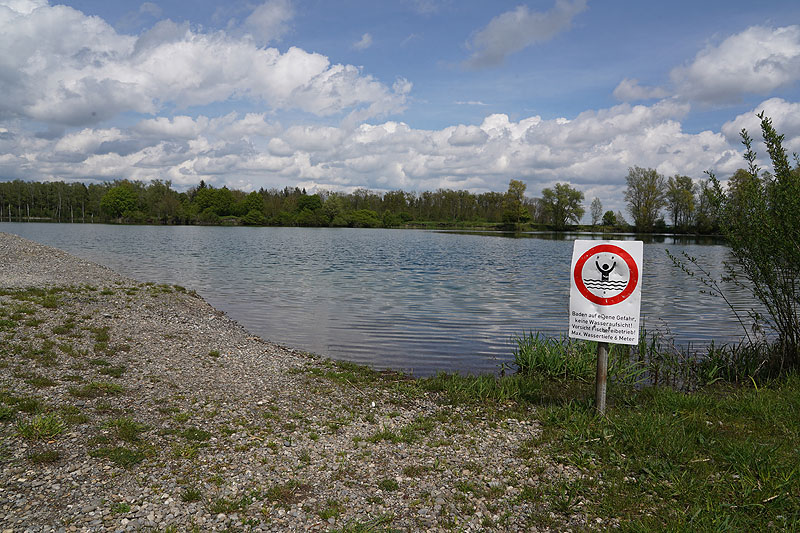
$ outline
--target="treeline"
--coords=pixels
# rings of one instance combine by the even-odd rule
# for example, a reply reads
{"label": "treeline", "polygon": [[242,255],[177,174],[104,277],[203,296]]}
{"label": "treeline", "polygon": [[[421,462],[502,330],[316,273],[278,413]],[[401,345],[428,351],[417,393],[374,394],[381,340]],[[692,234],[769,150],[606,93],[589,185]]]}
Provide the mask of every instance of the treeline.
{"label": "treeline", "polygon": [[[507,194],[499,192],[475,193],[443,189],[421,192],[392,191],[380,194],[364,189],[357,189],[351,193],[326,192],[311,194],[300,188],[264,189],[248,193],[226,187],[216,188],[202,182],[182,193],[174,190],[169,181],[153,180],[149,184],[125,180],[102,184],[16,181],[0,182],[0,221],[45,221],[82,223],[103,222],[142,224],[210,224],[345,227],[394,227],[417,223],[460,223],[502,225],[507,204]],[[540,207],[535,199],[522,198],[521,204],[529,220],[541,220]]]}
{"label": "treeline", "polygon": [[[47,221],[80,223],[103,222],[139,224],[273,225],[282,226],[339,227],[463,226],[518,230],[530,228],[564,230],[579,224],[585,213],[584,193],[567,184],[559,183],[543,190],[541,199],[525,196],[526,184],[512,179],[506,192],[472,193],[468,191],[443,189],[421,192],[394,191],[378,193],[361,188],[349,193],[322,191],[311,195],[301,188],[263,189],[249,193],[225,187],[216,188],[203,182],[183,192],[174,191],[169,181],[155,180],[148,183],[124,180],[98,184],[14,181],[0,182],[0,221]],[[631,223],[620,211],[604,210],[600,198],[593,198],[589,208],[592,229],[613,231],[664,232],[714,234],[719,232],[719,205],[724,196],[736,196],[750,174],[742,168],[732,176],[725,191],[712,179],[697,180],[679,175],[667,178],[653,169],[631,167],[628,172],[624,197]]]}

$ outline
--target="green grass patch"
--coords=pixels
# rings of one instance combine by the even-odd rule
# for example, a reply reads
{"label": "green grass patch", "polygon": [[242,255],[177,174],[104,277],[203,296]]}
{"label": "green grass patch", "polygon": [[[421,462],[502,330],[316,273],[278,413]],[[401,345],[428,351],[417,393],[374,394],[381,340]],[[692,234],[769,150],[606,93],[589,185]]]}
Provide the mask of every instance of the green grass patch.
{"label": "green grass patch", "polygon": [[90,451],[89,456],[97,458],[105,458],[116,464],[126,468],[130,467],[143,461],[146,457],[146,453],[139,449],[133,449],[120,446],[116,447],[103,447]]}
{"label": "green grass patch", "polygon": [[51,439],[62,433],[66,427],[65,423],[61,418],[54,414],[40,414],[34,415],[31,419],[24,421],[20,421],[17,426],[17,433],[24,438],[35,440]]}
{"label": "green grass patch", "polygon": [[44,410],[44,405],[41,399],[33,396],[14,396],[13,394],[3,391],[0,394],[0,403],[4,404],[15,412],[19,411],[29,414],[39,413]]}
{"label": "green grass patch", "polygon": [[113,514],[128,514],[131,510],[131,505],[125,502],[120,502],[111,505],[110,509]]}
{"label": "green grass patch", "polygon": [[94,398],[106,396],[114,396],[124,393],[124,388],[120,385],[111,383],[99,382],[91,382],[87,384],[79,387],[71,387],[68,389],[70,394],[77,397],[84,398]]}
{"label": "green grass patch", "polygon": [[547,406],[538,411],[543,431],[520,449],[520,456],[536,460],[536,449],[541,449],[587,474],[584,479],[553,487],[546,495],[553,511],[566,513],[579,500],[585,501],[590,516],[619,520],[625,530],[711,531],[716,530],[761,531],[766,529],[795,530],[800,526],[800,473],[798,438],[800,434],[800,377],[795,375],[765,387],[758,388],[712,387],[688,394],[665,388],[650,388],[625,395],[619,404],[608,410],[605,417],[597,417],[590,401],[579,401]]}
{"label": "green grass patch", "polygon": [[302,501],[306,496],[310,489],[309,485],[300,482],[296,480],[291,480],[283,484],[274,485],[265,491],[264,498],[269,501],[282,506],[288,509],[291,505]]}
{"label": "green grass patch", "polygon": [[89,417],[81,412],[81,411],[77,406],[67,405],[59,408],[58,412],[62,419],[69,425],[75,425],[87,423],[89,421]]}
{"label": "green grass patch", "polygon": [[337,500],[333,499],[327,499],[325,506],[318,511],[318,516],[323,520],[327,520],[330,518],[336,518],[340,516],[344,511],[344,505]]}
{"label": "green grass patch", "polygon": [[250,496],[245,495],[238,499],[230,498],[218,498],[207,503],[207,509],[210,513],[215,515],[220,513],[224,513],[228,514],[244,510],[251,504],[253,500]]}
{"label": "green grass patch", "polygon": [[381,480],[377,483],[377,487],[381,490],[389,492],[395,491],[399,489],[399,485],[397,481],[390,478],[386,478]]}
{"label": "green grass patch", "polygon": [[131,418],[125,417],[120,417],[122,418],[110,419],[103,426],[114,431],[114,435],[119,439],[131,443],[137,443],[140,439],[140,434],[147,431],[148,427],[144,424],[139,423]]}
{"label": "green grass patch", "polygon": [[25,381],[30,385],[37,388],[43,388],[55,386],[57,383],[56,381],[46,376],[39,375],[34,373],[30,373],[25,377]]}
{"label": "green grass patch", "polygon": [[58,335],[66,335],[73,332],[76,325],[74,321],[70,319],[59,325],[52,328],[53,334]]}
{"label": "green grass patch", "polygon": [[99,373],[105,375],[118,378],[122,376],[126,371],[128,367],[122,366],[107,366],[109,367],[104,367],[98,370]]}
{"label": "green grass patch", "polygon": [[34,465],[49,464],[56,463],[61,457],[59,450],[49,449],[44,449],[46,450],[37,451],[27,454],[26,459]]}
{"label": "green grass patch", "polygon": [[180,434],[184,439],[191,441],[195,441],[200,442],[208,440],[211,438],[211,433],[205,430],[197,428],[188,428],[181,431]]}
{"label": "green grass patch", "polygon": [[180,497],[182,501],[187,503],[201,501],[202,499],[202,492],[200,489],[193,487],[188,487],[182,491]]}

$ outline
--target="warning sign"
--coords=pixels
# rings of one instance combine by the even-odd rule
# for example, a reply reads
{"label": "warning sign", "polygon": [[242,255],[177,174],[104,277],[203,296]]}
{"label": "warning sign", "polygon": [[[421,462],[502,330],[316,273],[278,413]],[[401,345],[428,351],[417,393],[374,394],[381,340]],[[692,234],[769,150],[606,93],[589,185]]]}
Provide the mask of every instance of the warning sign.
{"label": "warning sign", "polygon": [[571,273],[569,337],[621,344],[639,344],[639,326],[643,245],[642,241],[596,241],[576,240],[574,244]]}

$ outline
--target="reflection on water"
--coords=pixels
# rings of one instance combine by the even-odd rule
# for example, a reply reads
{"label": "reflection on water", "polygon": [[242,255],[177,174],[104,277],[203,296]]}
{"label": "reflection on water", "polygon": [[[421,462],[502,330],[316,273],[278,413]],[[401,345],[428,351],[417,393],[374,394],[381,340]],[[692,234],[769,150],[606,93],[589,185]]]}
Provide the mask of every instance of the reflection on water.
{"label": "reflection on water", "polygon": [[[440,370],[473,372],[492,371],[511,358],[513,336],[532,330],[555,335],[566,333],[568,319],[569,273],[574,238],[592,238],[586,234],[523,234],[526,238],[505,239],[476,233],[394,230],[132,226],[0,223],[0,229],[68,251],[144,281],[174,283],[196,290],[213,305],[266,339],[333,357],[385,368],[406,369],[423,376]],[[664,235],[664,241],[645,244],[642,309],[645,328],[669,330],[679,342],[738,339],[742,329],[722,302],[699,294],[699,288],[668,260],[665,248],[678,256],[683,249],[718,273],[729,252],[721,243],[680,242]],[[729,286],[729,298],[740,304],[748,302],[747,295]]]}

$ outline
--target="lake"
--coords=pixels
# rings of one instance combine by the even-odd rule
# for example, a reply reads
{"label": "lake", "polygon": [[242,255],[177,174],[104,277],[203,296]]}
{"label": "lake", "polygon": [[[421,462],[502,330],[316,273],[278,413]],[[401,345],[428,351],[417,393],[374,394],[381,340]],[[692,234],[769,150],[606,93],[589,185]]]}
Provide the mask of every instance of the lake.
{"label": "lake", "polygon": [[[262,338],[337,359],[429,375],[441,370],[477,373],[496,371],[502,362],[512,361],[513,336],[536,330],[552,336],[567,333],[572,240],[593,238],[588,235],[532,235],[522,238],[415,230],[92,225],[91,224],[2,223],[1,230],[68,251],[143,281],[176,284],[198,291],[207,301]],[[668,332],[679,344],[737,340],[743,334],[740,325],[721,299],[699,294],[700,285],[674,266],[664,251],[678,255],[684,250],[717,273],[730,253],[724,244],[656,237],[656,242],[645,242],[642,284],[642,319],[646,329]],[[725,287],[730,299],[744,306],[749,296],[733,286]]]}

